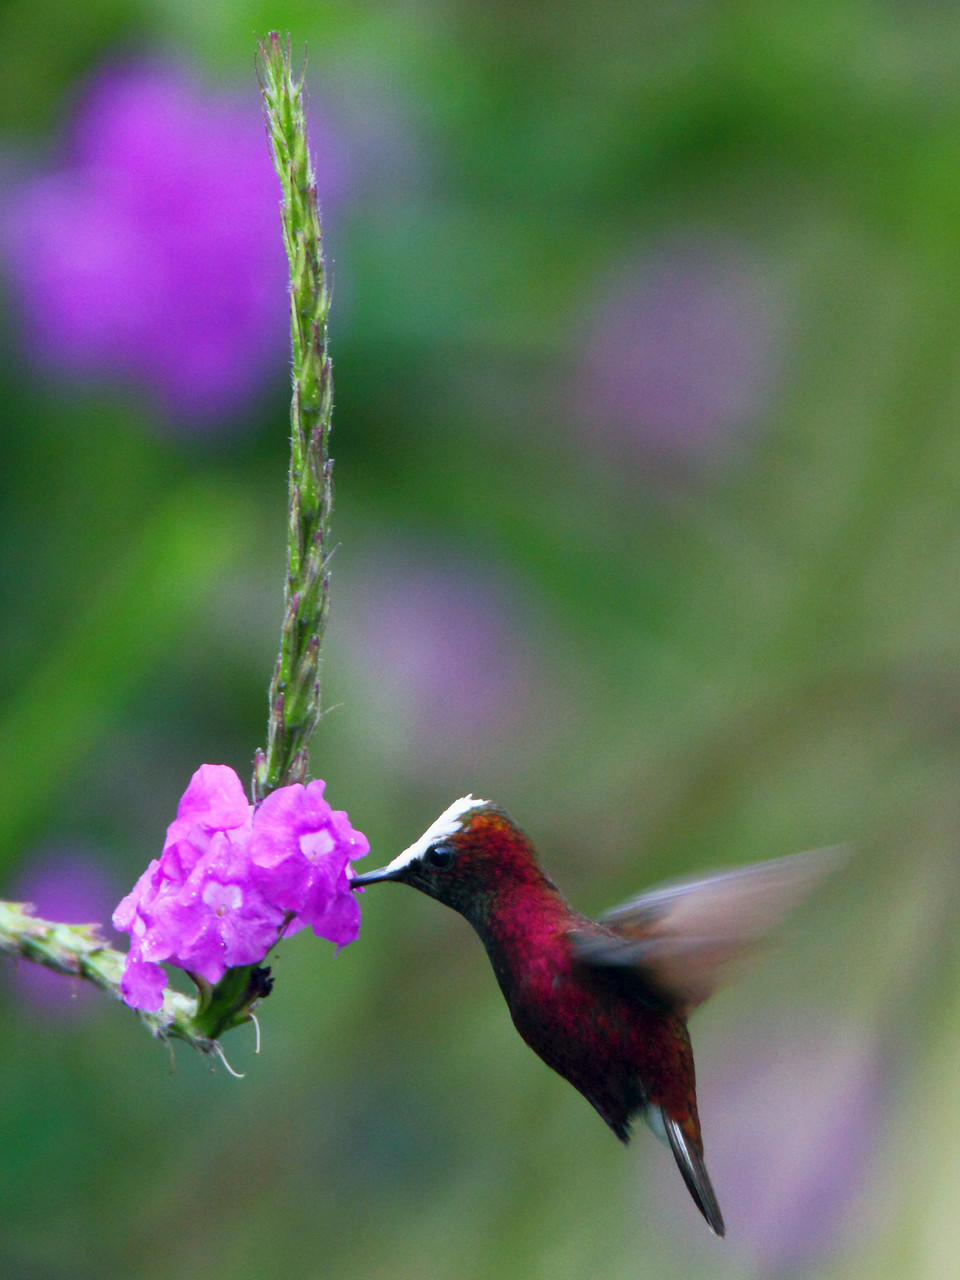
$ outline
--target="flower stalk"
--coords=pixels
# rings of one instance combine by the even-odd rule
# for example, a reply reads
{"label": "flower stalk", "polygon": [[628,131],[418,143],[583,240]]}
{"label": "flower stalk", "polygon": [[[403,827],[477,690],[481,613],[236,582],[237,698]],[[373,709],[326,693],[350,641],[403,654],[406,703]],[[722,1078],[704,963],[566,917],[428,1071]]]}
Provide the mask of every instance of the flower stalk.
{"label": "flower stalk", "polygon": [[327,619],[330,557],[329,526],[333,498],[331,461],[328,450],[333,388],[327,341],[327,321],[330,299],[327,287],[315,173],[307,145],[303,78],[294,78],[289,43],[273,33],[259,44],[258,68],[271,151],[282,189],[281,224],[290,269],[290,314],[292,351],[291,450],[288,491],[288,552],[280,649],[270,686],[267,746],[256,754],[253,787],[255,804],[277,787],[307,780],[309,741],[321,717],[319,670],[321,645]]}
{"label": "flower stalk", "polygon": [[[0,952],[37,963],[61,974],[87,980],[117,1000],[123,1000],[120,987],[126,956],[103,941],[95,924],[67,924],[51,922],[33,915],[30,905],[3,901],[0,905]],[[197,1000],[167,988],[160,1009],[155,1012],[136,1011],[141,1020],[154,1036],[165,1040],[178,1039],[205,1053],[220,1054],[215,1040],[196,1025]]]}
{"label": "flower stalk", "polygon": [[[321,718],[319,666],[328,608],[332,466],[328,448],[332,403],[332,372],[327,347],[328,295],[315,174],[307,146],[303,79],[293,77],[290,44],[274,33],[259,43],[258,71],[271,152],[282,190],[281,227],[289,264],[292,355],[291,452],[288,484],[288,549],[280,648],[270,685],[267,744],[255,754],[252,807],[236,774],[222,766],[203,765],[194,777],[168,833],[161,858],[153,861],[114,914],[114,925],[131,933],[131,950],[126,956],[107,945],[93,925],[65,925],[42,920],[23,904],[0,902],[0,950],[89,981],[134,1008],[154,1036],[185,1041],[201,1051],[223,1056],[216,1037],[253,1017],[253,1008],[271,989],[270,972],[259,963],[281,936],[308,925],[339,946],[354,940],[359,926],[359,906],[350,886],[347,860],[366,855],[367,840],[322,799],[323,782],[306,783],[310,739]],[[199,998],[191,999],[166,987],[161,962],[179,964],[196,983]]]}

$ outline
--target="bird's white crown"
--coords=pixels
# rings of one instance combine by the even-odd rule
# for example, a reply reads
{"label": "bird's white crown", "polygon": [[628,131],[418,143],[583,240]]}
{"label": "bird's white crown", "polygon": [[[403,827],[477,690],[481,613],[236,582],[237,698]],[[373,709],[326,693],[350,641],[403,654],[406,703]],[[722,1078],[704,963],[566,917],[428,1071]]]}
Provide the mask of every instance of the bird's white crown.
{"label": "bird's white crown", "polygon": [[388,864],[388,870],[399,870],[424,855],[429,847],[438,841],[455,834],[460,830],[466,813],[488,802],[468,795],[457,800],[446,809],[423,834],[420,838]]}

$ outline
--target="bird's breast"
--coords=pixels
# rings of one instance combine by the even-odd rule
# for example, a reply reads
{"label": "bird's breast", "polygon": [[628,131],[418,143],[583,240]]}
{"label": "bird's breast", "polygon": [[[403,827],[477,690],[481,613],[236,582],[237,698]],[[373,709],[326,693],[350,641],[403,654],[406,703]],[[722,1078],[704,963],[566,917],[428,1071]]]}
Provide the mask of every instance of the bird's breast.
{"label": "bird's breast", "polygon": [[671,1013],[635,1002],[594,982],[575,958],[570,939],[570,929],[598,928],[583,917],[571,918],[569,911],[546,923],[541,912],[526,930],[505,930],[486,945],[514,1023],[521,1037],[543,1060],[584,1094],[621,1138],[627,1135],[630,1117],[652,1101],[679,1118],[687,1116],[692,1092],[692,1058],[684,1021]]}

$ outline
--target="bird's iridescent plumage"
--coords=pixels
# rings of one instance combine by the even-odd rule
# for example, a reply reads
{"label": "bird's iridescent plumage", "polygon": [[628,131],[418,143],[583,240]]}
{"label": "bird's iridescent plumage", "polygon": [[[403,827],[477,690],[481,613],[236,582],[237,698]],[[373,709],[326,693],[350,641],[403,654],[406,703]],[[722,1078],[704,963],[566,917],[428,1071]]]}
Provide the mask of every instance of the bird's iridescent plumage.
{"label": "bird's iridescent plumage", "polygon": [[483,941],[518,1033],[539,1056],[583,1094],[622,1142],[629,1141],[631,1120],[640,1115],[669,1146],[696,1204],[716,1235],[724,1235],[723,1218],[704,1163],[692,1051],[686,1024],[686,1015],[714,990],[725,967],[783,918],[822,877],[835,860],[829,852],[793,856],[662,887],[629,901],[595,921],[572,909],[543,870],[527,837],[498,806],[467,796],[451,805],[417,842],[382,869],[356,878],[355,888],[389,880],[405,882],[463,914]]}

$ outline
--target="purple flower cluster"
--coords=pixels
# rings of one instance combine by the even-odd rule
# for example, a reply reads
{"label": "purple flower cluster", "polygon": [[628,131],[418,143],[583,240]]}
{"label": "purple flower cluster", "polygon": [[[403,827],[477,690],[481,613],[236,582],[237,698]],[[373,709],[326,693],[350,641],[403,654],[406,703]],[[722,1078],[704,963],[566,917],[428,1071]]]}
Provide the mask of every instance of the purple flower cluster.
{"label": "purple flower cluster", "polygon": [[357,938],[360,916],[356,895],[351,892],[349,860],[364,857],[370,849],[364,836],[352,828],[345,812],[332,810],[323,796],[324,781],[290,785],[272,792],[257,809],[249,803],[238,775],[228,766],[207,764],[198,768],[180,802],[175,820],[170,824],[160,859],[154,859],[112,916],[115,927],[132,937],[121,988],[124,999],[132,1007],[155,1012],[162,1004],[166,976],[159,962],[167,960],[214,985],[228,968],[260,962],[282,933],[290,934],[309,924],[316,934],[342,946]]}

